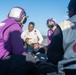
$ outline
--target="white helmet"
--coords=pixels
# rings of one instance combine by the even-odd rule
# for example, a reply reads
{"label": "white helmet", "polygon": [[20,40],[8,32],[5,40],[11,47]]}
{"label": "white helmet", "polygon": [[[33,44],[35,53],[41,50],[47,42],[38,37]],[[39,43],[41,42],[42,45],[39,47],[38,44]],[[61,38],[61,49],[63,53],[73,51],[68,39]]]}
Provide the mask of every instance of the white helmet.
{"label": "white helmet", "polygon": [[19,7],[15,7],[9,12],[8,16],[9,18],[13,18],[17,20],[17,21],[21,21],[23,17],[24,14],[26,17],[26,14],[23,8]]}

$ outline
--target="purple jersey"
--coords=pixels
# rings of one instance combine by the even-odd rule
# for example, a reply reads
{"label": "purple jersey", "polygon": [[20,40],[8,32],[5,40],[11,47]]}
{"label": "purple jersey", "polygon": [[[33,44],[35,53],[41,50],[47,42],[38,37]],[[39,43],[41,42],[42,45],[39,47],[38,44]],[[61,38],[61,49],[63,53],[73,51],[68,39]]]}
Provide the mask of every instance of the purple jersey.
{"label": "purple jersey", "polygon": [[[21,25],[17,22],[16,23],[15,19],[11,18],[9,18],[7,19],[1,23],[0,24],[0,58],[3,58],[11,54],[11,53],[14,54],[19,55],[26,54],[24,47],[23,49],[23,44],[20,36],[22,31],[22,29]],[[2,24],[4,25],[1,25]]]}
{"label": "purple jersey", "polygon": [[48,45],[51,43],[51,39],[54,32],[53,30],[48,30]]}

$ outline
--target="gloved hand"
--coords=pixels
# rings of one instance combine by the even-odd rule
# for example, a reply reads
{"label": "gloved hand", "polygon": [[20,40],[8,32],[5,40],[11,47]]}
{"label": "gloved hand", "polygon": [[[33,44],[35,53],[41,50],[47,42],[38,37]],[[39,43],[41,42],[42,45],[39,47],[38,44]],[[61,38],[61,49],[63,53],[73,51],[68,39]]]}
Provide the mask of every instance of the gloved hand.
{"label": "gloved hand", "polygon": [[35,57],[34,59],[34,56],[30,54],[26,54],[26,61],[36,63],[37,61]]}

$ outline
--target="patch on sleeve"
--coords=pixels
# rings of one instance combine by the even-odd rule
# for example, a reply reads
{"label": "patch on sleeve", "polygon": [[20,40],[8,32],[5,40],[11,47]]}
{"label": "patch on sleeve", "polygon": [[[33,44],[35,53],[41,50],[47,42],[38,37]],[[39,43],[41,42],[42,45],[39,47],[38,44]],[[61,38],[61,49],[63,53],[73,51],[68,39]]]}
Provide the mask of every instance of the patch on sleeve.
{"label": "patch on sleeve", "polygon": [[73,50],[76,54],[76,42],[73,47]]}

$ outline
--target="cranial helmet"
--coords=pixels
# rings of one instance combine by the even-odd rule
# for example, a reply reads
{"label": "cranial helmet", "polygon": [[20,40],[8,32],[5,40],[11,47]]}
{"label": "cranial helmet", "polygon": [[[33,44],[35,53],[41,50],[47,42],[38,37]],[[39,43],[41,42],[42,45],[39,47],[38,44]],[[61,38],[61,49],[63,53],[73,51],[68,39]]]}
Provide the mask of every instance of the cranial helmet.
{"label": "cranial helmet", "polygon": [[18,21],[21,21],[23,17],[23,15],[26,16],[26,14],[23,8],[19,7],[16,7],[12,8],[13,9],[9,12],[8,16],[9,18],[13,18]]}

